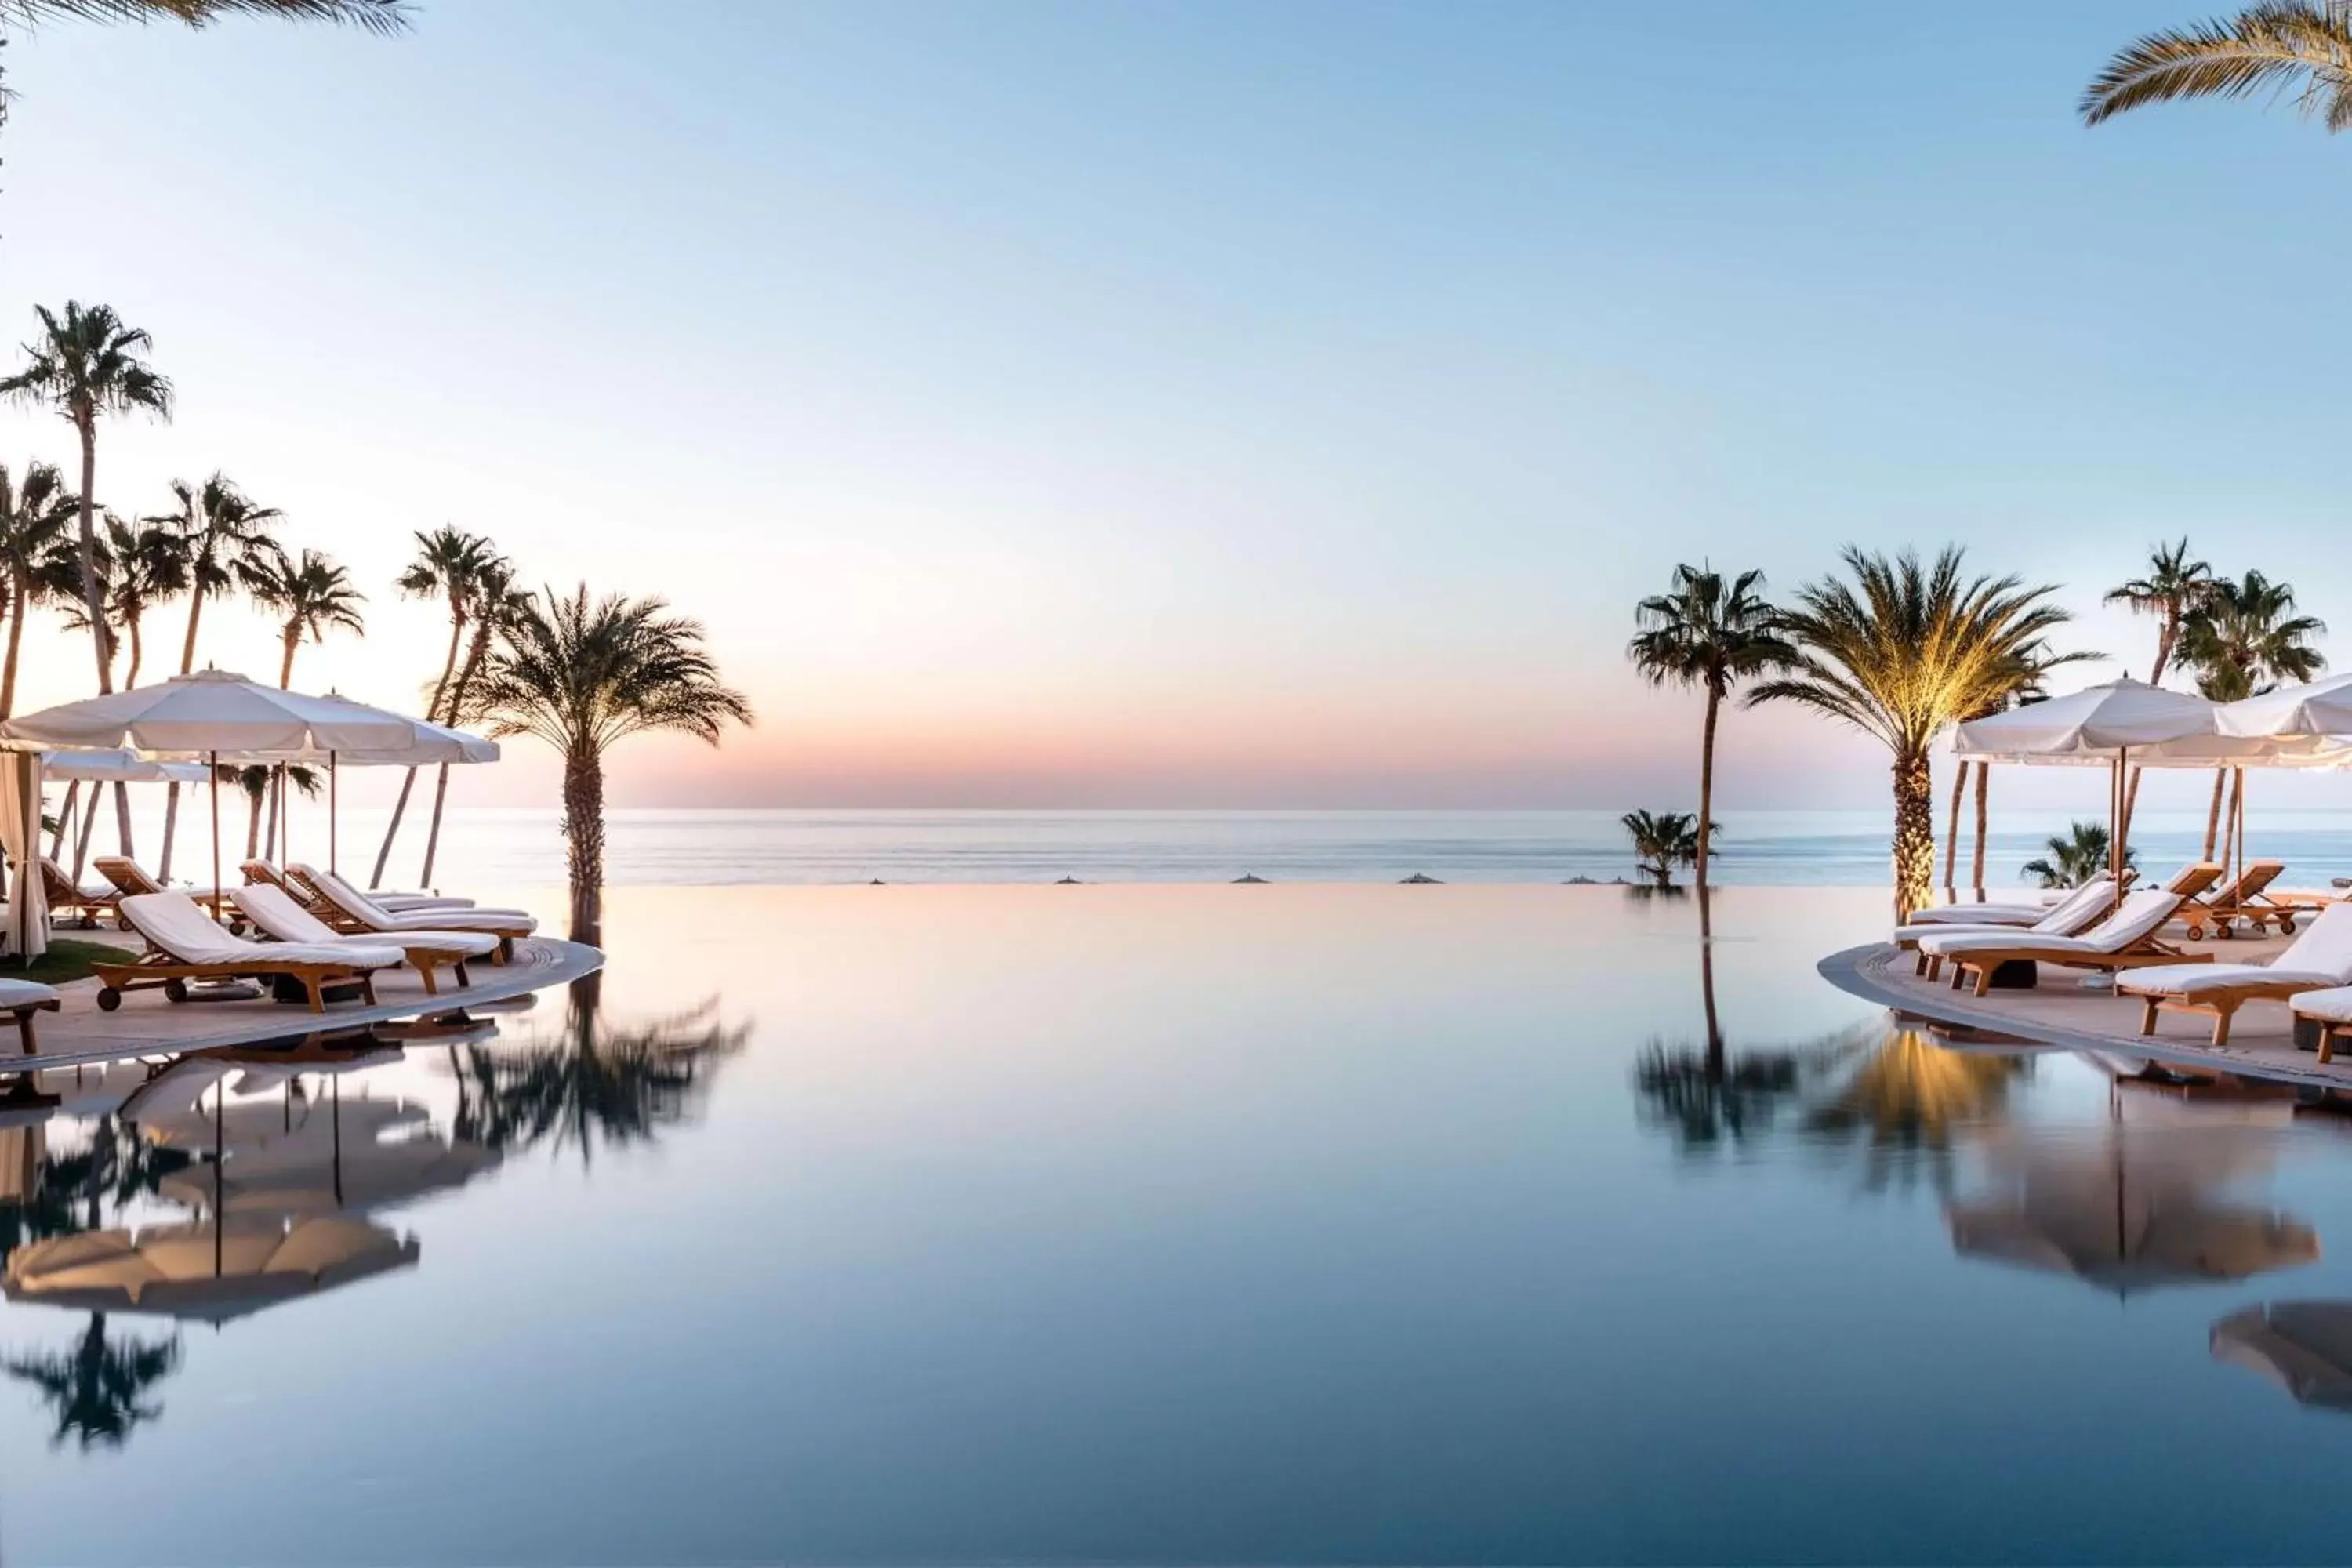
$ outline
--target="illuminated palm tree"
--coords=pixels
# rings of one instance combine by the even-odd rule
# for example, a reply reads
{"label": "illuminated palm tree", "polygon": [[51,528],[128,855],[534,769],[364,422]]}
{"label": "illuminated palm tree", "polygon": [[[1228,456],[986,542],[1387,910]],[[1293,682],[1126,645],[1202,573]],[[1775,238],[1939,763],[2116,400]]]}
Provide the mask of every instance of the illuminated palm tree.
{"label": "illuminated palm tree", "polygon": [[[452,680],[484,571],[500,559],[487,538],[446,526],[429,532],[416,531],[417,553],[395,581],[403,598],[441,598],[449,609],[450,633],[444,666],[434,686],[426,714],[427,720],[442,721],[447,716]],[[418,772],[413,765],[405,770],[370,879],[370,888],[379,887]]]}
{"label": "illuminated palm tree", "polygon": [[[2250,569],[2241,579],[2218,578],[2182,623],[2179,649],[2182,662],[2197,671],[2200,693],[2217,702],[2231,702],[2273,689],[2280,684],[2312,680],[2325,668],[2326,660],[2309,639],[2326,635],[2326,624],[2315,616],[2297,614],[2293,588]],[[2242,772],[2224,766],[2216,770],[2203,857],[2211,859],[2221,816],[2223,784],[2234,775],[2233,796],[2242,790]],[[2237,816],[2233,801],[2230,820]]]}
{"label": "illuminated palm tree", "polygon": [[150,334],[124,324],[110,307],[68,301],[60,315],[37,305],[42,333],[23,348],[27,362],[16,374],[0,379],[0,398],[50,409],[74,426],[79,442],[81,461],[78,510],[79,570],[101,693],[111,690],[110,651],[104,633],[106,615],[100,601],[95,506],[96,427],[101,416],[142,412],[168,420],[172,408],[172,384],[146,363]]}
{"label": "illuminated palm tree", "polygon": [[1859,1138],[1868,1159],[1866,1184],[1876,1191],[1898,1174],[1907,1177],[1925,1172],[1938,1190],[1948,1191],[1952,1184],[1951,1154],[1961,1133],[2003,1116],[2010,1087],[2026,1069],[2026,1058],[1945,1048],[1916,1031],[1873,1026],[1881,1037],[1833,1091],[1813,1103],[1805,1119],[1806,1132],[1814,1139]]}
{"label": "illuminated palm tree", "polygon": [[2012,691],[2029,668],[2044,669],[2083,656],[2046,655],[2046,635],[2071,617],[2049,600],[2054,586],[2024,587],[2017,577],[1964,577],[1962,550],[1948,547],[1928,564],[1908,551],[1893,559],[1848,547],[1842,555],[1853,583],[1830,578],[1807,585],[1782,616],[1782,630],[1802,651],[1790,671],[1751,688],[1746,702],[1789,701],[1810,708],[1878,738],[1892,752],[1895,823],[1893,847],[1896,914],[1902,917],[1928,902],[1934,872],[1930,744],[1942,731]]}
{"label": "illuminated palm tree", "polygon": [[466,714],[487,721],[494,736],[532,734],[563,757],[563,830],[567,838],[571,939],[594,945],[600,939],[604,867],[604,757],[613,745],[635,734],[663,731],[685,732],[716,746],[726,724],[751,722],[748,700],[721,682],[698,622],[670,614],[664,600],[613,595],[593,602],[583,585],[569,597],[549,591],[513,617],[467,700]]}
{"label": "illuminated palm tree", "polygon": [[1676,566],[1669,593],[1642,600],[1636,610],[1637,633],[1627,647],[1630,659],[1653,684],[1699,688],[1705,695],[1694,877],[1703,897],[1706,889],[1712,832],[1712,781],[1720,705],[1740,683],[1793,662],[1797,651],[1778,631],[1777,612],[1762,595],[1764,574],[1751,570],[1728,580],[1708,567]]}
{"label": "illuminated palm tree", "polygon": [[2331,133],[2352,127],[2352,5],[2345,0],[2261,0],[2234,16],[2148,34],[2120,50],[2085,89],[2077,106],[2086,123],[2094,125],[2147,104],[2211,97],[2241,99],[2261,94],[2290,97],[2303,114],[2321,120]]}

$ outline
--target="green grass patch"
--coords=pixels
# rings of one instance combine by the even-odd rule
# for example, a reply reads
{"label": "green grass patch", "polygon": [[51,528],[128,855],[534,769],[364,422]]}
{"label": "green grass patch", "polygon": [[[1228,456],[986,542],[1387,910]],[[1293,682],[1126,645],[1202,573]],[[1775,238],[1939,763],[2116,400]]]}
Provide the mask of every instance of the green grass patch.
{"label": "green grass patch", "polygon": [[93,963],[130,962],[137,957],[135,950],[106,943],[69,939],[53,939],[49,950],[27,966],[12,958],[0,958],[0,978],[27,980],[54,986],[90,976]]}

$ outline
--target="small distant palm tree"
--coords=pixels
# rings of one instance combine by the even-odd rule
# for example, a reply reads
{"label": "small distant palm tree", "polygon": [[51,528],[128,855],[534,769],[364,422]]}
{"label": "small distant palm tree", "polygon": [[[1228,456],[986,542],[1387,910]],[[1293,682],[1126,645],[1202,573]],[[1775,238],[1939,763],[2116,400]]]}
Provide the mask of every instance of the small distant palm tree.
{"label": "small distant palm tree", "polygon": [[[2083,887],[2110,868],[2112,844],[2107,826],[2093,821],[2073,821],[2066,835],[2046,839],[2047,856],[2027,861],[2020,872],[2046,889],[2071,889]],[[2136,867],[2137,850],[2127,847],[2123,861],[2126,869]]]}
{"label": "small distant palm tree", "polygon": [[593,602],[584,585],[567,597],[550,591],[515,615],[467,699],[466,715],[487,721],[494,736],[532,734],[562,756],[572,940],[594,944],[601,939],[601,896],[604,876],[604,757],[612,745],[635,734],[664,731],[686,732],[716,746],[728,722],[750,724],[752,713],[745,698],[721,682],[698,622],[670,614],[664,600],[612,595]]}
{"label": "small distant palm tree", "polygon": [[1620,821],[1628,833],[1638,858],[1636,867],[1658,890],[1674,889],[1673,873],[1677,867],[1696,864],[1700,837],[1697,817],[1693,814],[1641,810],[1627,813]]}
{"label": "small distant palm tree", "polygon": [[1848,546],[1842,556],[1853,582],[1827,578],[1801,589],[1795,607],[1782,613],[1782,630],[1802,651],[1792,670],[1750,689],[1746,702],[1789,701],[1810,708],[1878,738],[1892,752],[1895,825],[1893,849],[1896,913],[1903,917],[1928,901],[1935,870],[1929,745],[1943,730],[2014,691],[2029,673],[2091,656],[2047,654],[2046,636],[2071,616],[2050,600],[2054,585],[2024,586],[2017,577],[1966,577],[1961,549],[1948,547],[1928,564],[1908,551],[1892,559]]}
{"label": "small distant palm tree", "polygon": [[[443,668],[433,687],[425,715],[434,721],[444,720],[457,661],[484,571],[500,560],[488,539],[447,525],[431,531],[415,531],[417,552],[395,581],[404,598],[439,598],[446,605],[450,621],[450,635]],[[415,784],[417,769],[413,766],[405,769],[370,879],[370,888],[379,887]]]}
{"label": "small distant palm tree", "polygon": [[[248,808],[248,829],[245,855],[249,860],[263,853],[261,836],[264,809],[274,792],[278,769],[268,764],[218,764],[215,776],[220,784],[238,789],[247,798]],[[285,765],[286,777],[305,799],[315,799],[321,792],[324,781],[319,771],[309,765],[297,763]]]}
{"label": "small distant palm tree", "polygon": [[100,416],[142,412],[168,420],[173,403],[171,384],[146,363],[150,334],[123,323],[110,307],[68,300],[61,314],[36,306],[42,331],[23,348],[27,362],[19,372],[0,380],[0,398],[50,409],[73,425],[79,441],[81,461],[78,507],[79,577],[85,597],[85,615],[91,629],[100,692],[111,690],[110,651],[104,631],[106,617],[100,597],[95,493],[96,429]]}
{"label": "small distant palm tree", "polygon": [[[2251,569],[2241,580],[2217,579],[2195,610],[2183,620],[2179,649],[2182,661],[2197,672],[2199,692],[2216,703],[2236,701],[2285,683],[2313,680],[2325,668],[2326,660],[2310,640],[2326,634],[2326,624],[2317,617],[2296,613],[2296,598],[2291,586]],[[2216,769],[2204,845],[2204,858],[2212,858],[2222,818],[2223,790],[2235,773],[2241,790],[2242,775],[2225,765]]]}
{"label": "small distant palm tree", "polygon": [[261,563],[248,587],[248,595],[259,608],[282,618],[278,636],[281,645],[280,688],[289,689],[296,655],[303,641],[322,642],[329,631],[346,630],[356,636],[364,636],[364,618],[360,607],[366,597],[352,585],[346,569],[315,550],[303,549],[297,557],[273,556]]}
{"label": "small distant palm tree", "polygon": [[1628,646],[1628,656],[1654,685],[1697,686],[1705,694],[1695,872],[1702,896],[1707,888],[1714,764],[1719,709],[1737,686],[1761,674],[1787,667],[1796,659],[1796,649],[1779,633],[1776,609],[1763,597],[1764,574],[1751,570],[1728,579],[1706,566],[1677,565],[1669,593],[1642,600],[1636,610],[1637,633]]}
{"label": "small distant palm tree", "polygon": [[72,542],[77,507],[55,466],[35,460],[24,467],[20,482],[0,465],[0,577],[5,577],[5,608],[9,617],[4,668],[0,666],[0,719],[12,715],[24,624],[32,606],[50,597],[52,565],[61,549]]}
{"label": "small distant palm tree", "polygon": [[124,633],[130,658],[123,684],[136,687],[143,660],[142,626],[145,616],[159,605],[189,591],[191,580],[188,542],[174,529],[151,521],[130,523],[110,512],[104,518],[109,578],[106,599],[111,619]]}
{"label": "small distant palm tree", "polygon": [[2210,97],[2239,99],[2263,93],[2290,97],[2303,113],[2321,120],[2331,133],[2352,127],[2352,5],[2345,0],[2262,0],[2233,16],[2148,34],[2119,51],[2084,90],[2077,109],[2091,126],[2145,105]]}

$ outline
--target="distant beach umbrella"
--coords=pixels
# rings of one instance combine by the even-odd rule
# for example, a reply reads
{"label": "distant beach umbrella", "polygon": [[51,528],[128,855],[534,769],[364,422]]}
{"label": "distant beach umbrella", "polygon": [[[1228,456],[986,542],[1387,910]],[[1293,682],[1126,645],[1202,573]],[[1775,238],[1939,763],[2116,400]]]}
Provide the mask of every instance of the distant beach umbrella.
{"label": "distant beach umbrella", "polygon": [[1235,885],[1263,885],[1267,880],[1250,871],[1234,880]]}
{"label": "distant beach umbrella", "polygon": [[1442,880],[1420,872],[1416,872],[1401,880],[1401,885],[1442,885]]}
{"label": "distant beach umbrella", "polygon": [[2219,724],[2225,734],[2252,737],[2308,736],[2352,736],[2352,674],[2341,674],[2306,684],[2283,688],[2222,706],[2218,711]]}
{"label": "distant beach umbrella", "polygon": [[197,763],[155,760],[127,748],[51,752],[43,756],[43,774],[46,779],[66,782],[158,782],[203,783],[206,776],[205,767]]}
{"label": "distant beach umbrella", "polygon": [[2309,1300],[2266,1303],[2232,1314],[2215,1324],[2210,1335],[2210,1350],[2216,1359],[2244,1367],[2270,1379],[2301,1404],[2352,1413],[2352,1300]]}

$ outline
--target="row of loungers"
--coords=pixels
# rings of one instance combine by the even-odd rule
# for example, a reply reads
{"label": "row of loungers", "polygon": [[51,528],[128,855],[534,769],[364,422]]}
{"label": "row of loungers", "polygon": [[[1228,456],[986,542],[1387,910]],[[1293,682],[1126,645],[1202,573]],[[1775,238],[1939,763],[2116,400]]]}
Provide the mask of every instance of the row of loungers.
{"label": "row of loungers", "polygon": [[[2352,904],[2325,898],[2249,906],[2277,876],[2279,862],[2260,862],[2231,887],[2201,901],[2196,896],[2219,879],[2221,868],[2210,862],[2189,866],[2165,889],[2127,893],[2117,902],[2113,884],[2104,878],[2046,906],[2012,906],[1980,924],[1963,925],[1955,917],[1961,905],[1927,911],[1895,931],[1897,946],[1916,952],[1915,971],[1935,980],[1948,962],[1955,990],[1972,979],[1975,995],[1986,995],[1995,973],[2007,963],[2043,963],[2117,973],[2116,989],[2142,999],[2141,1036],[2150,1036],[2162,1010],[2189,1012],[2213,1017],[2212,1045],[2227,1045],[2232,1016],[2247,1001],[2284,1000],[2296,1016],[2319,1026],[2319,1061],[2330,1062],[2338,1040],[2352,1038]],[[2165,944],[2159,933],[2175,920],[2186,923],[2192,938],[2227,934],[2226,919],[2243,919],[2257,929],[2273,922],[2291,934],[2295,912],[2315,915],[2294,942],[2268,963],[2217,963],[2210,953],[2186,953]]]}

